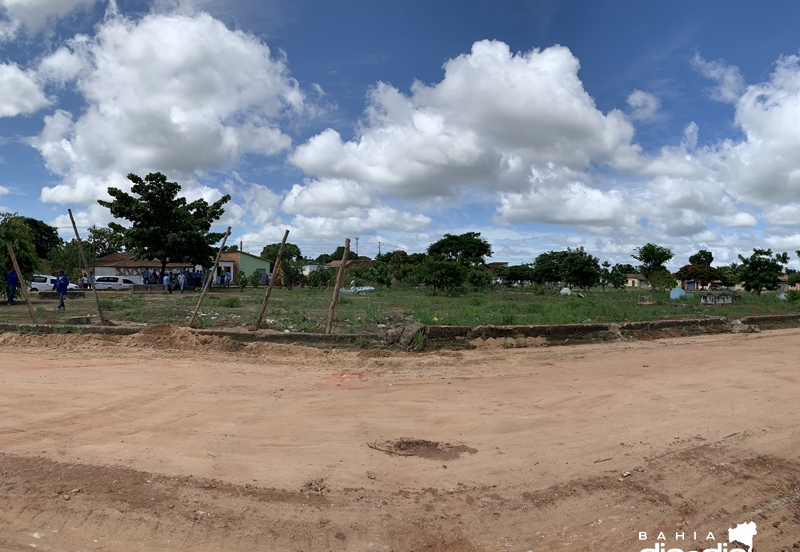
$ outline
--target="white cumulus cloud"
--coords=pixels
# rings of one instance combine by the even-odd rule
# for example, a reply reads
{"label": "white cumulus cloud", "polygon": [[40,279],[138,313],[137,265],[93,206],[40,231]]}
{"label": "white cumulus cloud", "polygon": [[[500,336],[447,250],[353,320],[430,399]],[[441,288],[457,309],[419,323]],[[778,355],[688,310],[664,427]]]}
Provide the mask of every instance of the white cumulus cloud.
{"label": "white cumulus cloud", "polygon": [[77,118],[62,110],[46,118],[44,131],[30,143],[41,152],[49,169],[63,177],[61,184],[42,190],[42,200],[53,202],[91,201],[97,197],[97,190],[130,172],[143,173],[156,170],[173,175],[187,175],[197,171],[224,169],[236,163],[246,153],[273,155],[289,148],[292,140],[278,126],[285,117],[301,115],[307,107],[305,96],[289,72],[285,58],[273,54],[257,37],[238,31],[232,31],[208,15],[148,15],[137,21],[116,15],[100,25],[94,37],[78,36],[39,65],[42,78],[58,84],[73,83],[89,105]]}
{"label": "white cumulus cloud", "polygon": [[630,117],[637,120],[645,120],[653,117],[660,106],[660,101],[653,94],[636,89],[627,97],[627,103],[633,110]]}
{"label": "white cumulus cloud", "polygon": [[729,103],[734,103],[738,100],[745,88],[745,81],[738,67],[725,64],[723,61],[707,61],[697,52],[692,60],[692,66],[701,74],[707,78],[716,81],[717,85],[710,90],[712,98],[718,101]]}
{"label": "white cumulus cloud", "polygon": [[345,143],[337,131],[328,129],[296,148],[289,160],[312,176],[353,180],[395,197],[438,197],[452,195],[454,187],[463,184],[481,186],[491,190],[517,188],[525,185],[532,163],[554,163],[570,170],[581,170],[591,163],[610,164],[637,154],[639,148],[630,144],[635,131],[627,118],[617,109],[605,114],[598,110],[577,75],[579,63],[568,49],[560,46],[514,54],[502,42],[486,40],[474,43],[471,52],[447,61],[444,66],[445,76],[441,82],[431,85],[415,82],[409,96],[386,83],[379,83],[370,93],[365,119],[356,138]]}
{"label": "white cumulus cloud", "polygon": [[65,16],[79,8],[84,8],[94,4],[99,0],[0,0],[0,6],[12,22],[20,22],[26,25],[30,30],[37,30],[50,20]]}
{"label": "white cumulus cloud", "polygon": [[17,65],[13,64],[0,64],[0,117],[8,117],[33,113],[50,104],[50,102],[30,72],[21,70]]}

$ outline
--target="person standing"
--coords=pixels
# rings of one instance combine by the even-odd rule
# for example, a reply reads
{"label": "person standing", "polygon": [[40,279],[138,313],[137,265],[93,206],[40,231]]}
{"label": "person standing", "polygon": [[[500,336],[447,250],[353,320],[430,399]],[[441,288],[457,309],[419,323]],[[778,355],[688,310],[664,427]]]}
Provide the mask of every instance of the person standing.
{"label": "person standing", "polygon": [[90,280],[88,274],[84,274],[83,279],[83,288],[85,289],[89,289],[90,287]]}
{"label": "person standing", "polygon": [[57,291],[59,301],[58,305],[57,310],[65,310],[65,305],[64,301],[67,295],[69,283],[69,279],[65,274],[63,269],[58,271],[56,280],[52,288]]}
{"label": "person standing", "polygon": [[232,275],[230,271],[226,271],[225,274],[225,286],[226,288],[230,288],[231,283],[232,279]]}
{"label": "person standing", "polygon": [[171,286],[170,277],[168,273],[163,273],[162,271],[163,276],[162,280],[165,288],[165,292],[172,294]]}
{"label": "person standing", "polygon": [[19,283],[19,279],[15,269],[11,268],[7,275],[7,285],[8,283],[7,299],[8,305],[14,305],[14,299],[17,287]]}
{"label": "person standing", "polygon": [[180,272],[177,278],[180,289],[180,292],[183,293],[184,291],[186,279],[184,272]]}

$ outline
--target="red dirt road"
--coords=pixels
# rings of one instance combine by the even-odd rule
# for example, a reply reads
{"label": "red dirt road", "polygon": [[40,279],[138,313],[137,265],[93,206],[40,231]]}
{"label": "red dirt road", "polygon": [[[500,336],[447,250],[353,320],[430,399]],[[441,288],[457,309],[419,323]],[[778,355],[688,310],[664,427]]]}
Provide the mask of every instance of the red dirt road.
{"label": "red dirt road", "polygon": [[[0,334],[0,550],[235,550],[579,550],[640,552],[663,531],[668,549],[701,550],[727,542],[727,528],[753,520],[758,526],[754,551],[800,548],[799,330],[564,347],[512,349],[491,348],[423,353],[326,350],[268,344],[238,344],[226,338],[199,337],[183,329],[157,327],[130,337],[59,335],[35,336]],[[367,446],[402,439],[426,440],[463,448],[444,459],[390,454]]]}

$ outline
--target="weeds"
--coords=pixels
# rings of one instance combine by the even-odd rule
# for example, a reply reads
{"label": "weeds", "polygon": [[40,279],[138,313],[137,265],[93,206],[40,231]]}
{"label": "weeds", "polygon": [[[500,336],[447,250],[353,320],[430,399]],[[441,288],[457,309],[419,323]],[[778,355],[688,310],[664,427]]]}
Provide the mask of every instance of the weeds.
{"label": "weeds", "polygon": [[426,344],[427,338],[424,332],[420,331],[413,336],[412,341],[412,346],[413,350],[418,351],[423,350]]}

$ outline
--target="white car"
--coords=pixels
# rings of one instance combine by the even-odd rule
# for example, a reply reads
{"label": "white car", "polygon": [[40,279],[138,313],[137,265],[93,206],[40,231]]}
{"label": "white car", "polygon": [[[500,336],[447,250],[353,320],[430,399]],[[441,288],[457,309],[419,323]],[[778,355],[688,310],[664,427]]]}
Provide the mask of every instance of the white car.
{"label": "white car", "polygon": [[[38,291],[52,291],[56,281],[56,277],[55,276],[35,274],[32,278],[30,289],[31,292]],[[70,283],[68,286],[68,290],[77,290],[79,289],[77,285]]]}
{"label": "white car", "polygon": [[135,283],[132,279],[118,276],[100,276],[95,279],[95,287],[98,291],[103,290],[127,290],[132,288]]}

